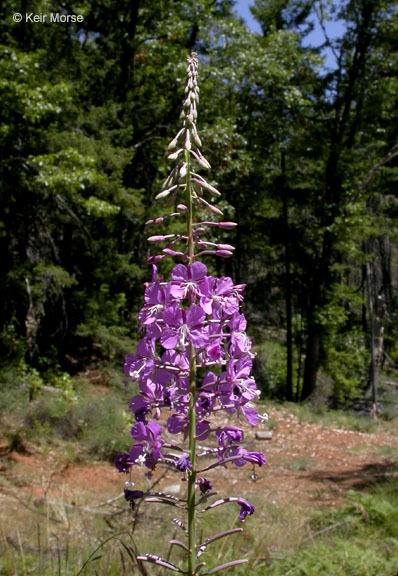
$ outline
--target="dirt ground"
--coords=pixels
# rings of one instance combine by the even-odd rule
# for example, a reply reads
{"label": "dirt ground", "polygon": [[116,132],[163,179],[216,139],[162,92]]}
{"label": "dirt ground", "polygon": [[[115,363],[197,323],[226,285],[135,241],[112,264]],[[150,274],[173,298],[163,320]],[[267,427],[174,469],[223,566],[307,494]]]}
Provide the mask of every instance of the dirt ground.
{"label": "dirt ground", "polygon": [[[315,508],[331,507],[341,503],[346,492],[351,489],[360,489],[397,474],[398,440],[397,427],[379,427],[375,433],[366,433],[319,424],[301,423],[297,417],[284,409],[273,409],[268,413],[272,424],[272,440],[256,439],[255,432],[270,428],[269,423],[254,429],[245,426],[245,447],[251,450],[264,452],[267,462],[262,468],[256,470],[257,478],[253,479],[250,465],[240,468],[230,464],[228,468],[219,467],[206,474],[221,495],[234,495],[234,486],[239,485],[239,496],[242,492],[241,486],[244,481],[246,495],[266,497],[279,505],[287,504]],[[65,457],[54,450],[46,453],[32,445],[26,446],[27,452],[9,451],[3,443],[0,447],[0,503],[2,509],[17,501],[29,508],[37,509],[43,499],[57,500],[61,498],[68,507],[79,506],[94,510],[98,504],[115,499],[122,493],[126,477],[115,470],[110,463],[92,463],[85,465],[71,465]],[[154,489],[177,494],[181,483],[175,473],[161,467],[154,474],[151,481],[144,477],[145,469],[135,468],[134,475],[135,488],[144,489],[157,482]]]}

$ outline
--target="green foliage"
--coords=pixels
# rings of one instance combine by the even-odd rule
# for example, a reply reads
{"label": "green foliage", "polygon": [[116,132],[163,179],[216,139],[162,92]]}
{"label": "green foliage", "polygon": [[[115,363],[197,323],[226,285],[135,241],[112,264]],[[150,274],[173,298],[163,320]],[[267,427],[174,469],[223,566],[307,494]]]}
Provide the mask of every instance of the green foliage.
{"label": "green foliage", "polygon": [[275,558],[267,569],[269,576],[282,576],[290,571],[301,576],[310,576],[317,574],[333,576],[337,573],[349,576],[388,576],[395,573],[398,565],[398,517],[397,512],[398,484],[396,480],[391,480],[367,493],[350,491],[347,504],[331,513],[319,512],[311,526],[312,538],[292,553],[280,561]]}
{"label": "green foliage", "polygon": [[369,416],[361,415],[352,411],[339,409],[330,409],[325,405],[315,406],[308,402],[300,404],[289,403],[285,405],[291,413],[295,415],[301,423],[321,423],[325,426],[350,429],[365,433],[372,433],[378,428],[378,421]]}
{"label": "green foliage", "polygon": [[285,384],[286,375],[285,351],[282,344],[275,339],[262,342],[261,345],[255,348],[256,356],[254,367],[257,385],[261,391],[269,397],[280,397],[281,393]]}
{"label": "green foliage", "polygon": [[[394,45],[398,28],[392,2],[326,2],[321,11],[324,22],[344,21],[340,39],[331,40],[337,67],[326,71],[322,52],[307,45],[307,36],[313,26],[316,4],[305,0],[256,0],[252,9],[264,34],[252,34],[233,12],[233,1],[129,2],[38,2],[35,11],[84,14],[84,22],[71,26],[15,24],[10,16],[21,9],[15,0],[0,9],[0,149],[2,161],[0,235],[1,280],[0,341],[2,357],[19,363],[21,357],[44,378],[40,360],[55,348],[59,374],[71,369],[70,358],[83,365],[93,358],[117,360],[132,346],[134,322],[142,294],[142,283],[149,279],[145,222],[153,216],[152,202],[166,173],[163,156],[168,137],[177,126],[187,52],[196,48],[201,59],[201,131],[204,149],[216,167],[209,177],[222,189],[224,217],[240,224],[231,235],[210,233],[209,240],[228,241],[236,246],[235,257],[223,263],[205,262],[215,273],[232,275],[235,281],[247,283],[247,305],[254,333],[271,326],[276,343],[259,341],[258,376],[262,388],[282,397],[287,391],[286,343],[288,318],[293,318],[292,349],[293,389],[298,381],[303,398],[312,393],[319,368],[333,379],[335,403],[352,402],[367,379],[369,352],[366,283],[362,266],[370,261],[375,268],[375,294],[385,301],[384,344],[392,362],[396,362],[397,312],[395,267],[397,234],[396,161],[397,60]],[[170,261],[161,264],[161,274],[170,272]],[[170,233],[178,229],[178,220],[168,222]]]}
{"label": "green foliage", "polygon": [[326,351],[325,367],[327,372],[331,377],[333,381],[333,396],[335,403],[347,405],[360,394],[360,390],[366,382],[368,376],[369,354],[364,336],[358,331],[352,330],[343,334],[334,335],[333,343]]}
{"label": "green foliage", "polygon": [[79,452],[82,458],[84,455],[98,459],[111,459],[128,448],[126,441],[126,435],[130,420],[125,411],[120,396],[111,392],[101,395],[94,395],[92,390],[76,390],[65,375],[54,378],[55,385],[54,392],[43,390],[36,398],[29,408],[26,415],[26,430],[25,434],[30,441],[39,437],[44,444],[53,436],[52,442],[57,438],[72,441],[76,446],[80,444]]}

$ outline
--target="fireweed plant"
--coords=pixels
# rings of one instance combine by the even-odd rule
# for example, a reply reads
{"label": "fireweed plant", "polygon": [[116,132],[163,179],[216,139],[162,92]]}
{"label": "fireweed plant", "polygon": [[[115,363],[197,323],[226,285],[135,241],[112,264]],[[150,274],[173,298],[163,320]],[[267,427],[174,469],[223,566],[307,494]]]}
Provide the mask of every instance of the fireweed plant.
{"label": "fireweed plant", "polygon": [[[238,504],[240,521],[254,513],[254,506],[241,496],[212,500],[217,495],[206,473],[218,466],[264,465],[265,459],[262,453],[248,451],[241,446],[244,431],[238,426],[230,425],[220,426],[211,424],[211,415],[221,411],[237,415],[238,425],[242,419],[255,426],[260,418],[252,402],[260,395],[251,376],[252,362],[251,342],[245,333],[246,320],[239,310],[244,285],[234,285],[231,278],[208,276],[206,265],[197,259],[203,255],[232,256],[233,246],[204,241],[211,226],[228,230],[236,226],[234,222],[195,221],[194,208],[199,214],[206,210],[221,216],[222,212],[203,196],[221,194],[198,173],[211,167],[200,151],[201,143],[196,127],[199,88],[197,84],[198,59],[195,52],[188,57],[186,94],[181,117],[183,126],[167,147],[174,165],[156,199],[169,197],[174,203],[174,212],[151,220],[146,224],[156,225],[185,213],[186,233],[150,236],[149,241],[155,244],[166,243],[161,253],[147,259],[153,266],[152,280],[146,284],[144,299],[146,303],[139,313],[139,320],[143,334],[135,354],[126,356],[124,370],[129,379],[138,384],[140,393],[132,398],[130,406],[136,421],[131,430],[131,435],[135,443],[128,454],[119,455],[115,462],[118,471],[131,474],[125,486],[125,498],[131,502],[142,497],[148,502],[164,503],[173,506],[187,517],[185,526],[178,517],[173,520],[185,535],[185,542],[173,539],[170,544],[180,547],[186,556],[186,566],[182,568],[153,554],[147,554],[136,558],[189,576],[210,574],[247,561],[242,559],[226,563],[208,571],[205,563],[198,560],[211,542],[243,530],[236,528],[219,533],[200,543],[195,542],[196,517],[211,509],[229,503]],[[187,499],[157,492],[144,492],[132,489],[131,475],[133,466],[142,465],[153,471],[159,462],[169,464],[182,474],[187,484]],[[158,419],[165,408],[170,412],[166,424],[169,435],[181,434],[188,443],[187,451],[162,439],[162,427]],[[178,257],[183,261],[172,269],[170,282],[158,277],[156,264],[166,257]],[[210,436],[215,435],[217,448],[201,449],[198,444]],[[209,465],[206,456],[214,459]]]}

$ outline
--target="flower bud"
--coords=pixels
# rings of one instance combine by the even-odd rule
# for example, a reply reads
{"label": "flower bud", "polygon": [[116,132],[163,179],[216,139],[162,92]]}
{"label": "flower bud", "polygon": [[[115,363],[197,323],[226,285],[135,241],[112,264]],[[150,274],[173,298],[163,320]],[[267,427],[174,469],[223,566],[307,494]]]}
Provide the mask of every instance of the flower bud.
{"label": "flower bud", "polygon": [[202,178],[198,179],[194,178],[190,181],[197,183],[200,187],[204,188],[214,195],[217,196],[221,196],[220,192]]}
{"label": "flower bud", "polygon": [[207,183],[207,187],[206,187],[209,191],[211,193],[216,196],[221,196],[221,194],[216,188],[211,185]]}
{"label": "flower bud", "polygon": [[198,152],[198,153],[193,150],[191,150],[191,153],[195,158],[201,167],[205,169],[210,169],[210,165],[208,161],[201,155],[199,151]]}
{"label": "flower bud", "polygon": [[175,256],[185,256],[185,254],[183,252],[175,251],[169,248],[164,248],[163,251],[166,255],[174,257]]}
{"label": "flower bud", "polygon": [[216,250],[216,255],[221,257],[226,258],[231,256],[234,254],[231,251],[227,250]]}
{"label": "flower bud", "polygon": [[194,223],[193,226],[198,226],[202,227],[202,225],[214,226],[218,226],[220,224],[216,222],[206,221],[204,222]]}
{"label": "flower bud", "polygon": [[171,171],[167,178],[166,179],[163,183],[161,189],[163,190],[173,185],[176,179],[177,174],[176,165]]}
{"label": "flower bud", "polygon": [[231,245],[227,244],[218,244],[217,247],[220,250],[224,250],[231,251],[235,250],[235,247]]}
{"label": "flower bud", "polygon": [[191,149],[190,132],[187,128],[186,132],[185,143],[185,148],[186,150],[190,150]]}
{"label": "flower bud", "polygon": [[157,235],[149,237],[148,240],[150,242],[156,243],[157,242],[161,242],[169,239],[174,237],[175,235],[173,234],[169,234],[171,235]]}
{"label": "flower bud", "polygon": [[159,236],[152,236],[147,239],[150,242],[160,242],[165,240],[165,236],[157,235]]}
{"label": "flower bud", "polygon": [[219,215],[223,215],[223,212],[219,209],[202,198],[199,198],[199,201],[203,203],[209,210],[215,214]]}
{"label": "flower bud", "polygon": [[147,221],[145,225],[154,225],[162,223],[164,220],[164,218],[162,217],[158,217]]}
{"label": "flower bud", "polygon": [[198,147],[201,147],[202,145],[202,143],[196,131],[195,130],[193,134],[194,140],[195,142]]}
{"label": "flower bud", "polygon": [[147,262],[150,263],[154,264],[162,260],[165,256],[160,254],[158,255],[151,256],[147,258]]}
{"label": "flower bud", "polygon": [[187,207],[183,204],[179,204],[178,203],[177,208],[182,211],[186,211],[187,209]]}
{"label": "flower bud", "polygon": [[180,154],[183,150],[181,147],[180,149],[173,153],[168,156],[168,160],[176,160]]}
{"label": "flower bud", "polygon": [[237,223],[233,222],[219,222],[218,221],[217,226],[223,229],[233,229],[236,225],[237,227]]}
{"label": "flower bud", "polygon": [[177,134],[174,139],[170,142],[168,146],[168,150],[174,150],[177,146],[178,141],[183,131],[183,129],[181,129]]}
{"label": "flower bud", "polygon": [[178,185],[175,185],[170,188],[161,192],[155,196],[155,199],[159,199],[167,197],[169,194],[178,188]]}

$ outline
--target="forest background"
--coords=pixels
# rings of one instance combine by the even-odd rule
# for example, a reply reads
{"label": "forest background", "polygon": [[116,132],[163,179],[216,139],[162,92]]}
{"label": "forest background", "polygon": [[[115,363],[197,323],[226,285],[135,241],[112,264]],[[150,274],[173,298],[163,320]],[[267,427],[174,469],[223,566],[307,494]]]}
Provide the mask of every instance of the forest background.
{"label": "forest background", "polygon": [[[235,547],[249,560],[249,574],[387,576],[398,572],[397,416],[398,412],[398,20],[395,0],[253,0],[252,12],[261,32],[250,31],[238,14],[234,0],[11,0],[0,5],[0,574],[74,575],[81,574],[128,574],[133,532],[141,552],[153,549],[153,540],[167,547],[168,519],[144,505],[133,516],[122,495],[123,480],[111,464],[116,454],[130,450],[128,402],[137,391],[123,384],[123,356],[134,351],[139,338],[137,316],[143,302],[144,285],[152,276],[147,257],[155,252],[146,237],[175,232],[179,220],[170,218],[161,228],[146,226],[148,220],[166,212],[155,199],[168,172],[165,148],[177,131],[185,81],[186,57],[193,49],[198,53],[200,94],[198,129],[211,169],[207,177],[222,193],[217,205],[237,227],[218,238],[237,247],[232,259],[206,259],[210,274],[231,276],[235,283],[246,283],[244,310],[253,344],[255,376],[269,420],[261,440],[245,427],[247,445],[266,454],[267,464],[253,480],[238,468],[220,469],[220,480],[227,495],[242,483],[257,512],[247,523],[243,543],[217,549],[209,563],[237,557]],[[166,491],[175,486],[175,475],[160,467],[157,487]],[[137,488],[149,489],[141,468],[134,477]],[[158,267],[166,278],[173,264],[167,257]],[[236,517],[218,517],[221,526],[232,528]],[[311,47],[314,26],[321,40]],[[121,543],[115,535],[129,531]],[[50,13],[65,21],[50,22]],[[336,24],[339,34],[328,35]]]}
{"label": "forest background", "polygon": [[[153,201],[167,173],[165,147],[177,128],[183,87],[186,55],[193,49],[199,53],[201,97],[199,123],[205,154],[212,164],[211,179],[223,193],[218,207],[239,226],[225,238],[237,247],[233,258],[221,263],[208,259],[209,270],[246,284],[245,311],[256,354],[255,375],[264,395],[281,400],[299,401],[319,397],[330,406],[360,405],[369,410],[382,393],[384,411],[394,410],[398,360],[398,283],[397,112],[398,26],[395,2],[387,0],[314,1],[300,0],[256,0],[251,10],[263,33],[252,33],[236,13],[233,0],[171,0],[28,2],[3,2],[0,8],[1,66],[0,94],[1,204],[0,229],[1,276],[0,313],[2,379],[5,386],[22,391],[31,401],[44,385],[73,391],[72,375],[117,363],[121,367],[125,353],[133,351],[144,283],[149,277],[147,236],[154,231],[144,225],[158,210]],[[83,22],[26,22],[25,14],[83,15]],[[306,41],[315,23],[323,35],[322,45],[314,49]],[[341,24],[341,37],[328,38],[328,21]],[[159,270],[166,275],[172,264],[164,260]],[[325,64],[325,47],[336,64]],[[22,13],[22,22],[13,22],[13,13]]]}

